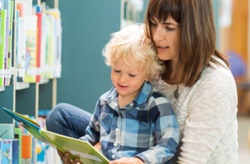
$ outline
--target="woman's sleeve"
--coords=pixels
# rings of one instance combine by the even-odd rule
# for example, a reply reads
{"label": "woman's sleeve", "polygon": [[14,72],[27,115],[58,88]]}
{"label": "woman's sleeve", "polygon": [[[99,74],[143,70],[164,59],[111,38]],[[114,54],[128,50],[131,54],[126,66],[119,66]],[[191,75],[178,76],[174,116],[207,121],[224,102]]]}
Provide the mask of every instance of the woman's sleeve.
{"label": "woman's sleeve", "polygon": [[201,82],[196,91],[192,97],[188,108],[189,110],[189,115],[186,120],[184,129],[183,134],[182,145],[180,148],[180,154],[178,158],[178,163],[185,164],[202,164],[207,162],[212,154],[216,148],[222,141],[225,136],[223,136],[225,132],[231,129],[232,133],[234,133],[234,127],[228,127],[235,122],[237,113],[237,95],[236,86],[234,80],[229,71],[223,71],[219,73],[215,71],[207,77]]}

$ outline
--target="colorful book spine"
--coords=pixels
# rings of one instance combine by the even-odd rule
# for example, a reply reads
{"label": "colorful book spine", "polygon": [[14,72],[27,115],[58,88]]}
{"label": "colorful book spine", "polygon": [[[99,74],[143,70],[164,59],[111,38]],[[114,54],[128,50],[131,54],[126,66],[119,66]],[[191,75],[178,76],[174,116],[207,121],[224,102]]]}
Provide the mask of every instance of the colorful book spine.
{"label": "colorful book spine", "polygon": [[5,56],[6,56],[5,51],[5,43],[6,27],[6,21],[7,11],[3,9],[1,9],[0,12],[0,39],[1,37],[0,42],[0,86],[4,86],[5,72],[5,63],[6,65]]}
{"label": "colorful book spine", "polygon": [[19,160],[18,158],[19,164],[22,164],[22,129],[20,128],[15,128],[15,132],[14,130],[15,134],[15,137],[13,138],[18,139],[19,143],[19,152],[18,156]]}
{"label": "colorful book spine", "polygon": [[40,82],[41,74],[41,47],[42,39],[41,41],[42,37],[42,14],[41,10],[39,6],[35,6],[37,7],[34,9],[36,9],[37,23],[37,55],[36,66],[38,71],[37,74],[36,78],[36,82]]}
{"label": "colorful book spine", "polygon": [[20,164],[19,159],[20,150],[19,147],[19,140],[17,139],[13,140],[12,141],[12,164]]}
{"label": "colorful book spine", "polygon": [[22,163],[25,164],[31,164],[32,162],[32,136],[30,135],[22,135]]}
{"label": "colorful book spine", "polygon": [[8,164],[12,162],[12,139],[2,139],[1,142],[1,154],[2,158],[1,160],[2,164]]}
{"label": "colorful book spine", "polygon": [[27,18],[26,21],[27,24],[26,29],[26,45],[25,64],[25,73],[24,82],[36,83],[36,75],[38,74],[37,65],[36,67],[37,59],[37,20],[37,16],[35,15],[30,15],[25,17]]}

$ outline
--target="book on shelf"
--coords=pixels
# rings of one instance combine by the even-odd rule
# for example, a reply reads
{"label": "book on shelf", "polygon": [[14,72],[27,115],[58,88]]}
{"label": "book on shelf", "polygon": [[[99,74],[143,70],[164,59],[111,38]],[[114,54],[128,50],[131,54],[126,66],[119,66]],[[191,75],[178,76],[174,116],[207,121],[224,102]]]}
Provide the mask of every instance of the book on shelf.
{"label": "book on shelf", "polygon": [[2,38],[0,42],[0,86],[4,86],[4,82],[6,73],[5,65],[6,67],[6,53],[5,48],[6,50],[5,46],[6,42],[5,40],[6,36],[6,23],[7,15],[7,11],[3,9],[0,9],[0,21],[1,19],[0,26],[0,37]]}
{"label": "book on shelf", "polygon": [[55,148],[59,149],[62,153],[68,152],[70,153],[70,157],[73,159],[77,157],[78,158],[84,163],[106,164],[109,162],[108,159],[97,150],[89,143],[88,142],[73,138],[48,131],[40,127],[38,123],[30,118],[18,113],[6,108],[2,107],[2,109],[12,117],[27,130],[37,139]]}
{"label": "book on shelf", "polygon": [[19,141],[18,146],[18,151],[19,149],[18,154],[18,159],[19,163],[22,163],[22,129],[20,128],[15,128],[14,131],[14,138]]}

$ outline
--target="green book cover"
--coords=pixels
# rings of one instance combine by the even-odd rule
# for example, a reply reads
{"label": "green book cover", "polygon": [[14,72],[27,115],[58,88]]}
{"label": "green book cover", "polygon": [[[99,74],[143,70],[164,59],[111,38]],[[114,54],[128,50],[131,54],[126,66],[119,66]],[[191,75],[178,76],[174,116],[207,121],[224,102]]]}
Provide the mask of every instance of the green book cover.
{"label": "green book cover", "polygon": [[0,12],[0,86],[4,86],[5,69],[5,66],[6,62],[5,64],[6,60],[5,62],[6,57],[5,52],[5,46],[6,30],[6,17],[7,11],[3,9],[1,9]]}
{"label": "green book cover", "polygon": [[45,130],[40,127],[38,123],[31,119],[23,115],[6,108],[1,108],[6,112],[18,122],[26,129],[36,138],[41,141],[55,148],[59,149],[62,153],[68,152],[71,154],[71,158],[73,159],[77,157],[80,158],[81,162],[91,164],[108,164],[108,159],[99,152],[89,143],[88,142],[73,138],[62,135]]}
{"label": "green book cover", "polygon": [[19,140],[19,156],[18,154],[19,158],[18,163],[21,164],[22,164],[22,129],[20,128],[15,128],[14,132],[15,136],[14,138]]}

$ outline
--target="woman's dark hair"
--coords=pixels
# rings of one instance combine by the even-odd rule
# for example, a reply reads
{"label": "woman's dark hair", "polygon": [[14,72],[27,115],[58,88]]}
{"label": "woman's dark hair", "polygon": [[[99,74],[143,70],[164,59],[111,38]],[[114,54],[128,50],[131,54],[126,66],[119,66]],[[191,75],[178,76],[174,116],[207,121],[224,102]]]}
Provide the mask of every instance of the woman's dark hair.
{"label": "woman's dark hair", "polygon": [[[180,31],[180,47],[181,47],[176,69],[181,65],[182,71],[183,72],[181,82],[185,83],[186,86],[190,86],[194,85],[199,78],[204,67],[209,66],[210,61],[214,63],[221,64],[211,57],[214,55],[223,60],[228,67],[229,64],[226,56],[219,52],[216,48],[216,36],[212,4],[211,0],[149,0],[149,2],[145,19],[146,29],[146,35],[153,41],[152,31],[151,28],[152,24],[151,20],[152,18],[156,19],[160,22],[164,22],[169,16],[179,23]],[[166,61],[164,62],[166,70],[162,76],[163,79],[170,79],[172,74],[174,70],[171,69],[171,61]]]}

